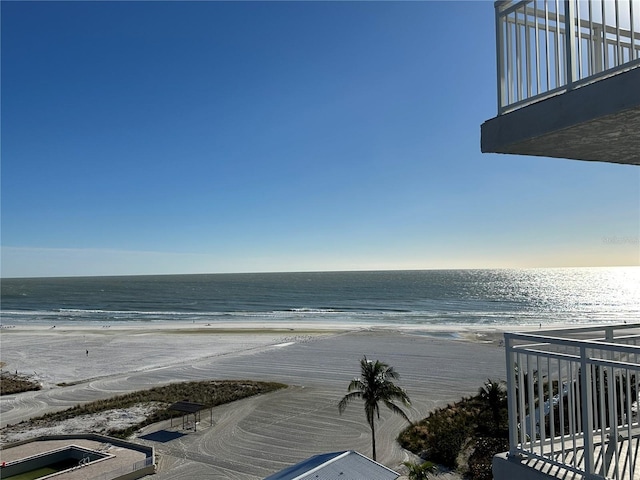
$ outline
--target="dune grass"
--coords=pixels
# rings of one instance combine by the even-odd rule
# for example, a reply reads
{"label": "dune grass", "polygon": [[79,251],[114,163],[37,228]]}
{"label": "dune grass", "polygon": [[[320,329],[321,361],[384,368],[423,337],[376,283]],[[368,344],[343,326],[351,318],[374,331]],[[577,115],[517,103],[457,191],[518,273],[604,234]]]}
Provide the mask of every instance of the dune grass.
{"label": "dune grass", "polygon": [[0,375],[0,395],[7,395],[29,391],[41,390],[41,384],[26,376],[2,371]]}
{"label": "dune grass", "polygon": [[50,413],[25,421],[30,427],[37,427],[63,421],[82,415],[96,414],[104,411],[116,409],[125,409],[136,405],[147,404],[160,405],[143,421],[125,429],[107,431],[108,434],[116,437],[125,438],[137,430],[147,425],[171,418],[172,413],[169,409],[170,405],[178,401],[186,401],[203,404],[206,408],[213,407],[245,398],[285,388],[284,384],[273,382],[261,382],[245,380],[227,380],[215,381],[211,380],[177,383],[134,392],[106,399],[78,405],[62,411]]}

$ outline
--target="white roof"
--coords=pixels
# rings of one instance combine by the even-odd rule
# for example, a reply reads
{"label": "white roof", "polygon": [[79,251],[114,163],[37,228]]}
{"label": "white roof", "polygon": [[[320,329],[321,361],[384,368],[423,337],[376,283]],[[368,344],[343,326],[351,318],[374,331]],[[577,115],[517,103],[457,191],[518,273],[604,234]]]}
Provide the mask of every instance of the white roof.
{"label": "white roof", "polygon": [[400,474],[354,451],[344,451],[317,455],[263,479],[266,480],[396,480]]}

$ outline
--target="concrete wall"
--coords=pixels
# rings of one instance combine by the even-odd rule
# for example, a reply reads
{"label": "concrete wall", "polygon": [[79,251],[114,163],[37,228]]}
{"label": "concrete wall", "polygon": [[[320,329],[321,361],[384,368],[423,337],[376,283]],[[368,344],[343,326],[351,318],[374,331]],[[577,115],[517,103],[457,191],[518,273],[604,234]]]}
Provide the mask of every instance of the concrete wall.
{"label": "concrete wall", "polygon": [[119,476],[112,480],[135,480],[142,477],[155,474],[156,470],[156,466],[153,464],[149,466],[142,469],[139,469],[133,472]]}
{"label": "concrete wall", "polygon": [[138,444],[117,438],[94,434],[72,434],[64,435],[50,435],[31,438],[7,444],[0,446],[0,450],[38,441],[59,440],[65,440],[82,439],[95,441],[103,443],[107,443],[143,453],[148,457],[154,458],[154,451],[153,447]]}

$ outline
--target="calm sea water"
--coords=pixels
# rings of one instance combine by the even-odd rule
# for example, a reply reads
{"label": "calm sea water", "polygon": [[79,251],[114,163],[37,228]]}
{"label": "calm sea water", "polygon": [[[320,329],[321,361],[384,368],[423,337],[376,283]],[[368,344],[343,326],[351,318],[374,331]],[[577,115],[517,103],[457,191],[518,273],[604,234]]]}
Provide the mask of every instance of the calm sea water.
{"label": "calm sea water", "polygon": [[127,322],[171,322],[206,323],[244,321],[270,322],[296,322],[351,323],[416,326],[433,324],[510,325],[572,323],[635,322],[640,320],[640,267],[600,268],[347,272],[192,275],[26,279],[4,279],[1,283],[1,319],[3,325],[24,325],[117,324]]}

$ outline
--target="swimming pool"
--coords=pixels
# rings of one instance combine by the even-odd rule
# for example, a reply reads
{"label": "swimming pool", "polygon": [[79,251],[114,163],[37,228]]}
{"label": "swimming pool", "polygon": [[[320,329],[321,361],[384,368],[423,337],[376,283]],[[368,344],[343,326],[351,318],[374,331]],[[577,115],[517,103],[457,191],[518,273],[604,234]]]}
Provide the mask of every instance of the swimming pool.
{"label": "swimming pool", "polygon": [[1,478],[5,480],[26,480],[45,479],[50,475],[56,474],[62,471],[78,468],[83,466],[105,458],[111,457],[112,455],[88,449],[74,445],[70,445],[65,447],[10,463],[2,467],[1,474]]}

